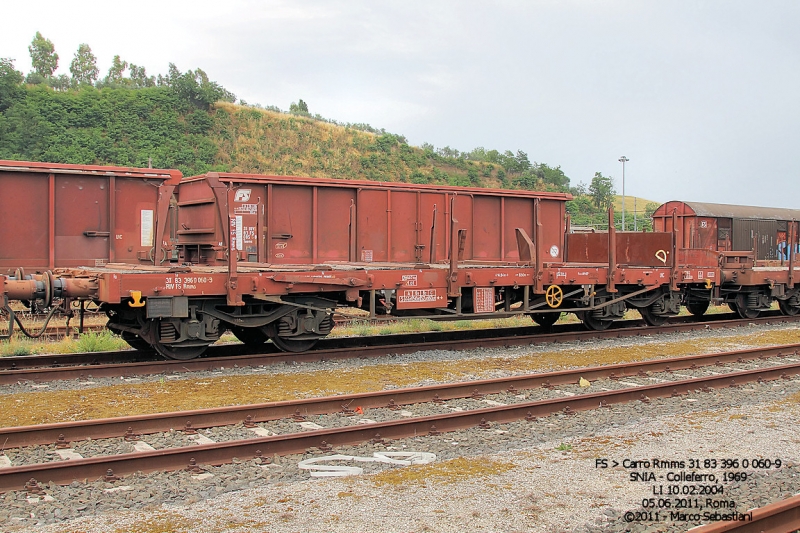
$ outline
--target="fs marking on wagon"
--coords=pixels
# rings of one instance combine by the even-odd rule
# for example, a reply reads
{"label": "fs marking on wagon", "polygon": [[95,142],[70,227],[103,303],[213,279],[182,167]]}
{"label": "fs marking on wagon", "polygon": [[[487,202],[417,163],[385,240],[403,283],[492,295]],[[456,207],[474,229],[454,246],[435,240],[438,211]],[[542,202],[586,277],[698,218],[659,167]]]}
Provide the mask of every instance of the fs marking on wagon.
{"label": "fs marking on wagon", "polygon": [[240,189],[236,191],[234,200],[237,202],[245,202],[249,201],[251,194],[251,189]]}

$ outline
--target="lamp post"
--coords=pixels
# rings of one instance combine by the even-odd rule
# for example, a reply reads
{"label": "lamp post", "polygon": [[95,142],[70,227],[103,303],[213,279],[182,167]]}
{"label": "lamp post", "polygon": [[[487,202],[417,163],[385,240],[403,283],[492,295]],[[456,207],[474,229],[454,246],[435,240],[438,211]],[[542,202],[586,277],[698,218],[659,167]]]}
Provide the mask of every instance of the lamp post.
{"label": "lamp post", "polygon": [[625,163],[630,160],[624,155],[619,158],[619,160],[622,164],[622,231],[625,231]]}

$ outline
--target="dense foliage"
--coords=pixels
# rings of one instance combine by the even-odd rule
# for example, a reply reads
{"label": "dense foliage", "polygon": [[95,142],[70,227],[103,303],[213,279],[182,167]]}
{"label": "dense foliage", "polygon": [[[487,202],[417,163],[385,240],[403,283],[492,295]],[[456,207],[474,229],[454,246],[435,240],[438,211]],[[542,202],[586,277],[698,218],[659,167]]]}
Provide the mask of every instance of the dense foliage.
{"label": "dense foliage", "polygon": [[206,111],[186,105],[168,87],[156,87],[138,90],[84,88],[59,93],[41,85],[26,89],[9,103],[1,102],[0,107],[8,106],[0,115],[0,158],[82,164],[101,164],[144,167],[177,168],[186,173],[198,173],[213,168],[218,149],[206,134],[214,122]]}

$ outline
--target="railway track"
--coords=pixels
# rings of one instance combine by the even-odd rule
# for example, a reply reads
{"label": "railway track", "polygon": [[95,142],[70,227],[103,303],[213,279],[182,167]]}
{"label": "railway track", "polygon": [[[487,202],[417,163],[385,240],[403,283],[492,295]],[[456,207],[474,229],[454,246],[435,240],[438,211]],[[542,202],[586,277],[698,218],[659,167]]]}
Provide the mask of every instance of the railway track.
{"label": "railway track", "polygon": [[587,331],[579,324],[565,324],[550,331],[537,327],[473,330],[326,339],[314,350],[301,353],[280,352],[268,343],[258,350],[239,344],[219,345],[209,351],[209,357],[186,361],[164,360],[152,353],[129,350],[122,351],[11,357],[0,358],[0,385],[25,381],[44,382],[62,379],[93,377],[111,377],[206,371],[228,366],[259,366],[292,362],[314,362],[339,359],[380,357],[390,354],[404,354],[422,350],[455,350],[479,347],[505,347],[519,345],[557,343],[581,340],[616,338],[734,327],[752,324],[768,324],[798,322],[800,316],[783,316],[778,314],[754,319],[732,319],[727,315],[708,315],[707,320],[698,321],[692,317],[682,317],[679,321],[658,327],[643,327],[643,321],[631,321],[623,327],[600,331]]}
{"label": "railway track", "polygon": [[692,533],[722,533],[726,532],[749,533],[793,533],[800,530],[800,494],[793,497],[756,509],[752,509],[752,521],[730,522],[720,522],[694,528]]}
{"label": "railway track", "polygon": [[[0,438],[8,448],[47,442],[69,448],[71,440],[115,437],[137,442],[144,441],[143,435],[176,429],[189,433],[212,427],[240,424],[261,436],[218,442],[206,440],[196,445],[23,465],[0,469],[0,491],[35,489],[35,478],[66,485],[77,479],[113,479],[136,472],[166,471],[232,462],[234,458],[263,460],[274,455],[302,454],[310,450],[330,451],[332,447],[399,439],[422,435],[431,435],[473,427],[490,428],[517,420],[533,420],[556,413],[570,413],[634,401],[648,402],[654,398],[685,395],[748,383],[784,379],[800,374],[799,345],[702,355],[497,379],[255,405],[102,420],[1,429]],[[269,429],[269,422],[290,418],[299,423],[308,417],[329,414],[341,419],[330,427],[311,426],[305,431],[276,434]],[[340,421],[364,409],[401,413],[380,421],[357,424]],[[438,414],[409,418],[402,411],[403,406],[424,402],[442,406]],[[455,399],[470,399],[474,404],[469,408],[451,408],[443,404]],[[518,399],[512,403],[489,400],[484,396],[501,393]],[[538,391],[540,398],[519,400],[519,391]],[[578,386],[579,382],[603,389],[598,392],[587,392]],[[704,375],[687,376],[687,371]],[[634,378],[645,383],[630,383]],[[743,364],[757,367],[742,369]]]}

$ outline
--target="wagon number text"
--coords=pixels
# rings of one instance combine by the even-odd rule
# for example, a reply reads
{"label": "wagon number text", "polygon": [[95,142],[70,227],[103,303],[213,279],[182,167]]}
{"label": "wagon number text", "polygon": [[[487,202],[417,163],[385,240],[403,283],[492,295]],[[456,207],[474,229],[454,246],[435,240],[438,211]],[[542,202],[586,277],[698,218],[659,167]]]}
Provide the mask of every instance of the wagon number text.
{"label": "wagon number text", "polygon": [[212,283],[212,276],[204,276],[202,277],[173,277],[175,278],[168,277],[165,281],[165,290],[192,289],[196,289],[198,284],[208,284]]}

